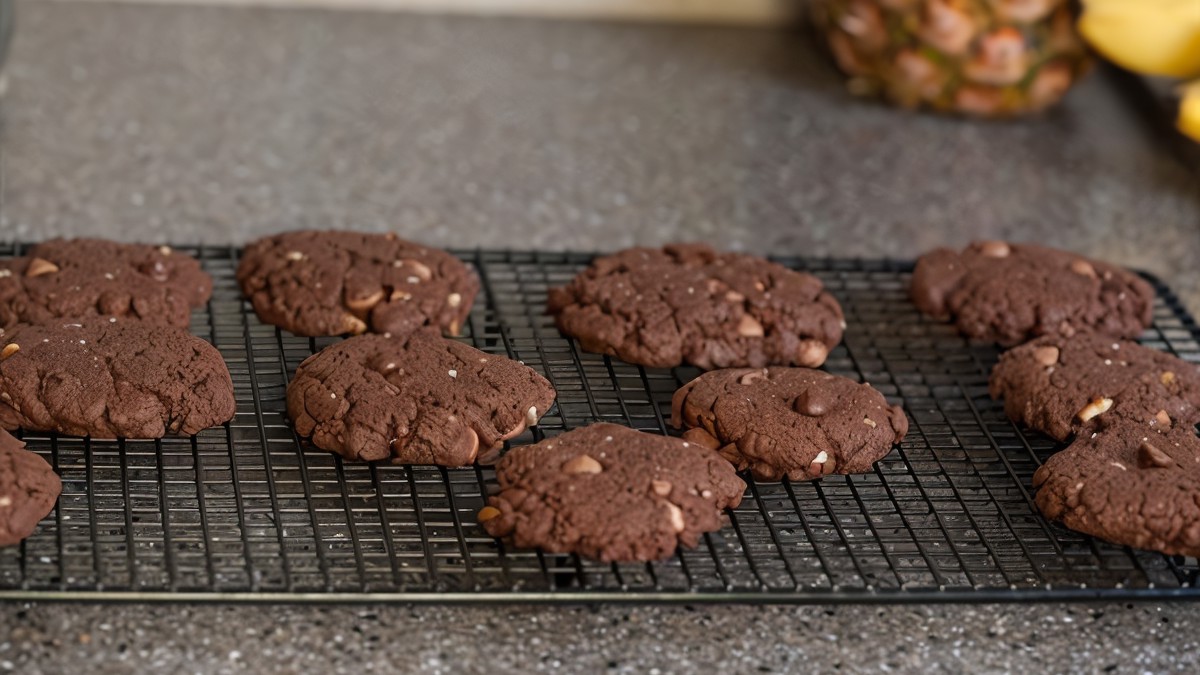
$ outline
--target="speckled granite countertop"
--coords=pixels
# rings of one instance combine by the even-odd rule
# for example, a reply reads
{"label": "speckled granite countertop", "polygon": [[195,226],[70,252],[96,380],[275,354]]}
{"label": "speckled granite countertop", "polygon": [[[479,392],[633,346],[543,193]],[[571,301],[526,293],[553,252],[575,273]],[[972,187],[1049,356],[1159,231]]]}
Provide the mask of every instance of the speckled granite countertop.
{"label": "speckled granite countertop", "polygon": [[425,17],[368,13],[21,2],[3,115],[3,236],[26,238],[87,232],[126,238],[230,243],[285,228],[325,226],[391,230],[437,245],[604,249],[676,239],[708,239],[723,246],[760,252],[910,257],[929,247],[985,235],[1043,241],[1158,272],[1200,308],[1200,274],[1188,273],[1200,256],[1200,182],[1150,141],[1101,77],[1086,80],[1063,109],[1046,118],[1015,124],[972,123],[903,113],[851,99],[801,35],[760,30]]}
{"label": "speckled granite countertop", "polygon": [[[1200,183],[1151,140],[1102,78],[1091,77],[1054,115],[1017,124],[970,123],[906,114],[850,100],[800,36],[758,30],[457,19],[362,13],[23,2],[0,115],[0,239],[38,239],[57,234],[89,234],[135,240],[232,243],[285,228],[326,226],[389,230],[436,245],[593,249],[694,238],[749,251],[818,255],[911,257],[927,247],[985,236],[1037,240],[1157,272],[1200,312]],[[0,671],[58,673],[89,663],[91,672],[306,672],[544,670],[573,665],[587,671],[915,670],[1197,670],[1199,613],[1192,605],[935,607],[441,608],[187,607],[0,605]]]}

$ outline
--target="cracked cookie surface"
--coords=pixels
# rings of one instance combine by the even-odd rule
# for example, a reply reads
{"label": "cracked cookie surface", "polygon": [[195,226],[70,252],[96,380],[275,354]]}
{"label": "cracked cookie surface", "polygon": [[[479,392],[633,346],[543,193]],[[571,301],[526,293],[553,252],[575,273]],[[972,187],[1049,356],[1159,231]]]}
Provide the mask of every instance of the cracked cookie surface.
{"label": "cracked cookie surface", "polygon": [[302,336],[328,336],[368,332],[402,334],[430,325],[457,336],[481,286],[475,274],[464,262],[444,251],[425,247],[390,235],[332,231],[294,231],[259,239],[245,247],[237,272],[238,282],[261,320]]}
{"label": "cracked cookie surface", "polygon": [[1200,367],[1167,353],[1130,342],[1096,334],[1078,334],[1072,337],[1046,336],[1004,352],[989,379],[989,390],[993,398],[1003,398],[1006,412],[1010,419],[1062,441],[1081,431],[1107,425],[1118,417],[1131,418],[1143,423],[1169,429],[1173,425],[1190,425],[1200,422]]}
{"label": "cracked cookie surface", "polygon": [[41,519],[51,512],[61,492],[61,480],[48,463],[40,456],[25,449],[26,444],[0,428],[0,546],[13,545],[28,537],[33,533]]}
{"label": "cracked cookie surface", "polygon": [[1046,517],[1060,521],[1067,527],[1114,543],[1171,554],[1200,556],[1200,440],[1191,426],[1179,426],[1167,430],[1136,420],[1122,420],[1092,434],[1082,435],[1064,450],[1052,456],[1035,474],[1036,504]]}
{"label": "cracked cookie surface", "polygon": [[113,316],[138,319],[152,323],[187,328],[193,308],[203,306],[212,295],[212,279],[194,258],[165,246],[127,244],[95,239],[53,239],[32,247],[25,256],[0,261],[0,327],[6,328],[21,323],[42,323],[63,317]]}
{"label": "cracked cookie surface", "polygon": [[82,319],[60,319],[45,325],[19,325],[3,332],[0,353],[0,426],[99,438],[159,438],[167,434],[189,435],[231,419],[236,408],[231,377],[219,352],[207,342],[178,329],[111,317],[91,317]]}
{"label": "cracked cookie surface", "polygon": [[911,299],[922,312],[943,319],[952,319],[962,334],[970,338],[996,341],[1003,345],[1014,345],[1041,335],[1070,336],[1078,332],[1092,331],[1116,337],[1135,338],[1151,323],[1155,292],[1149,283],[1126,269],[1059,250],[1034,245],[989,241],[975,242],[960,252],[946,248],[938,248],[918,258],[911,282]]}
{"label": "cracked cookie surface", "polygon": [[531,368],[509,358],[488,354],[425,329],[403,336],[363,335],[329,346],[302,362],[287,389],[288,411],[298,433],[311,438],[314,445],[352,459],[371,461],[389,459],[396,463],[465,466],[477,460],[485,461],[489,454],[539,420],[555,400],[555,392],[547,380]]}
{"label": "cracked cookie surface", "polygon": [[671,556],[678,546],[695,547],[703,533],[718,530],[722,524],[722,509],[739,505],[745,486],[730,464],[715,452],[680,439],[656,435],[613,424],[597,423],[531,445],[511,449],[495,467],[500,490],[479,513],[479,521],[491,536],[506,539],[519,548],[536,548],[555,553],[573,553],[606,562],[659,560]]}
{"label": "cracked cookie surface", "polygon": [[661,249],[633,248],[600,258],[563,288],[550,289],[548,308],[561,331],[578,339],[586,351],[614,355],[627,362],[653,367],[673,367],[687,362],[705,370],[726,367],[781,365],[819,366],[841,339],[845,326],[841,307],[818,278],[754,256],[718,252],[703,244],[671,245]]}
{"label": "cracked cookie surface", "polygon": [[730,369],[707,372],[678,390],[672,400],[672,425],[687,429],[683,437],[693,443],[716,450],[740,470],[749,469],[757,480],[810,480],[834,473],[842,474],[866,472],[904,438],[909,424],[902,407],[890,405],[879,391],[865,384],[814,369],[777,367],[762,369]]}

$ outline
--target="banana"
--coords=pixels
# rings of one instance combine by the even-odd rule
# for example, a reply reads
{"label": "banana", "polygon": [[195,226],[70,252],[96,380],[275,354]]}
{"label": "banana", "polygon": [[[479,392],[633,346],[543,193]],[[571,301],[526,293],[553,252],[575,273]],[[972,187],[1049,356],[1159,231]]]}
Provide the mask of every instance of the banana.
{"label": "banana", "polygon": [[1196,141],[1200,141],[1200,81],[1196,81],[1181,87],[1182,100],[1177,121],[1177,126],[1179,130]]}
{"label": "banana", "polygon": [[1146,74],[1184,78],[1200,75],[1200,0],[1083,0],[1084,10],[1078,25],[1081,34],[1102,55],[1124,68]]}

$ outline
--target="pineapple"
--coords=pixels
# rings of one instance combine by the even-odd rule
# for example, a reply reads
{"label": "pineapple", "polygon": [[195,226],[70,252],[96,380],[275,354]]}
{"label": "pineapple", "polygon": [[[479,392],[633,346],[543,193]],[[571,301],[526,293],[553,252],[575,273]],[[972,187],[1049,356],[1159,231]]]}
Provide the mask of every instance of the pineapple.
{"label": "pineapple", "polygon": [[827,33],[829,45],[840,68],[849,75],[851,92],[863,94],[880,94],[906,108],[926,107],[941,111],[992,117],[1010,116],[1041,110],[1058,101],[1087,67],[1087,52],[1076,32],[1068,0],[814,0],[815,19]]}

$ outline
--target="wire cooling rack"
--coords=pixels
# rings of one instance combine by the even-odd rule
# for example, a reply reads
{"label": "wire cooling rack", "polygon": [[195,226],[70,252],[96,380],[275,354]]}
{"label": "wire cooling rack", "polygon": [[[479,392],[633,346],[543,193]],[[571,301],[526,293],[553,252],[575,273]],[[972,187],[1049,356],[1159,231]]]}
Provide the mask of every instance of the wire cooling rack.
{"label": "wire cooling rack", "polygon": [[[824,367],[834,373],[869,382],[906,409],[912,425],[906,441],[866,475],[828,477],[818,482],[748,483],[747,494],[724,528],[664,563],[611,564],[505,547],[487,536],[475,520],[495,477],[490,469],[355,464],[301,443],[287,422],[285,400],[287,379],[305,357],[336,340],[299,338],[260,323],[239,295],[234,276],[238,250],[226,248],[183,249],[199,257],[216,282],[213,300],[193,317],[192,331],[216,344],[230,367],[239,407],[234,421],[191,437],[146,441],[99,441],[25,432],[28,446],[52,463],[64,482],[58,506],[21,545],[0,550],[0,599],[510,602],[649,601],[715,602],[988,601],[1196,596],[1197,560],[1131,550],[1092,539],[1043,520],[1031,502],[1031,475],[1056,446],[1051,441],[1013,426],[987,394],[987,375],[999,352],[993,346],[967,343],[950,326],[920,316],[906,298],[911,264],[891,261],[784,259],[783,263],[819,275],[845,308],[848,331]],[[519,445],[599,420],[665,433],[673,391],[699,373],[693,369],[653,370],[585,352],[560,334],[543,311],[547,288],[565,283],[590,261],[589,255],[484,251],[459,254],[477,268],[484,284],[462,338],[483,351],[518,358],[550,378],[559,400],[535,429],[512,441]],[[1170,291],[1159,283],[1155,322],[1142,341],[1200,364],[1197,326]],[[20,247],[3,247],[0,254],[20,254]]]}

